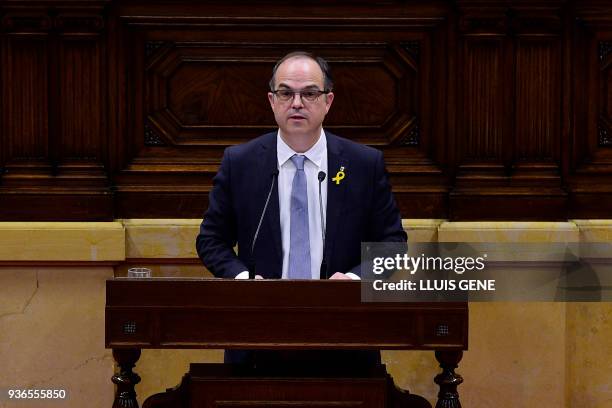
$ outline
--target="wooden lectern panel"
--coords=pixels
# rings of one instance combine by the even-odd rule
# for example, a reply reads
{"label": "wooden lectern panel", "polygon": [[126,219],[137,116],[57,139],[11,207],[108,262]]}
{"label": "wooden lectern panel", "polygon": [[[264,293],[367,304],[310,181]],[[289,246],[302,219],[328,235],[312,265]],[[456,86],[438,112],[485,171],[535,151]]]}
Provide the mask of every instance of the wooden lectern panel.
{"label": "wooden lectern panel", "polygon": [[[463,380],[454,370],[468,344],[468,303],[433,303],[407,302],[370,303],[361,300],[361,282],[320,280],[299,281],[281,280],[236,280],[177,278],[119,278],[106,281],[106,347],[111,348],[120,371],[112,378],[117,387],[114,408],[135,408],[137,404],[134,386],[141,380],[132,370],[143,348],[207,348],[300,350],[343,349],[353,350],[366,349],[433,349],[443,370],[434,380],[440,387],[438,407],[460,408],[457,387]],[[193,364],[179,387],[148,398],[142,408],[271,407],[278,408],[347,408],[352,407],[375,408],[431,408],[425,399],[396,388],[382,365],[375,367],[378,371],[360,376],[351,366],[349,374],[332,373],[332,367],[326,367],[318,374],[311,373],[272,375],[259,366],[251,367],[257,371],[250,374],[233,372],[237,367],[221,364]]]}
{"label": "wooden lectern panel", "polygon": [[361,300],[361,283],[354,281],[293,281],[283,280],[237,281],[214,279],[116,279],[107,281],[106,328],[106,348],[236,348],[313,349],[337,348],[348,349],[467,349],[468,331],[468,312],[467,303],[366,303]]}
{"label": "wooden lectern panel", "polygon": [[[217,364],[192,364],[190,368],[190,376],[189,393],[191,397],[191,407],[206,408],[248,408],[303,408],[307,407],[324,408],[343,408],[362,407],[385,408],[385,395],[388,385],[386,373],[379,367],[366,375],[364,372],[361,376],[347,375],[334,377],[325,375],[305,377],[285,376],[280,382],[278,377],[230,373],[227,367]],[[351,377],[351,381],[345,380]]]}

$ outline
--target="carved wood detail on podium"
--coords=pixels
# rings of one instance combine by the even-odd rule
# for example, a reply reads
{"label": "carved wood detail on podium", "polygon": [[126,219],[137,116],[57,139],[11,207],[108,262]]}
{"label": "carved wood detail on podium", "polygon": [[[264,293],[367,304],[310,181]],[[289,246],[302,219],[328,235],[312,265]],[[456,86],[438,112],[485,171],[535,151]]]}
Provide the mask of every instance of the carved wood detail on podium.
{"label": "carved wood detail on podium", "polygon": [[434,381],[440,386],[436,408],[461,408],[457,387],[463,382],[463,378],[454,371],[462,357],[463,353],[462,351],[436,351],[435,355],[443,371],[435,377]]}
{"label": "carved wood detail on podium", "polygon": [[136,398],[135,385],[141,381],[140,376],[132,371],[141,354],[141,349],[113,349],[113,356],[120,369],[119,372],[112,377],[112,382],[117,385],[113,408],[138,408],[138,403]]}
{"label": "carved wood detail on podium", "polygon": [[142,408],[188,408],[188,389],[190,382],[190,374],[185,374],[180,384],[173,388],[169,389],[164,392],[152,395],[143,402]]}
{"label": "carved wood detail on podium", "polygon": [[409,393],[408,391],[397,386],[394,382],[391,376],[387,373],[388,381],[388,390],[389,400],[387,404],[387,408],[403,408],[407,407],[414,408],[432,408],[431,404],[424,398],[418,395]]}

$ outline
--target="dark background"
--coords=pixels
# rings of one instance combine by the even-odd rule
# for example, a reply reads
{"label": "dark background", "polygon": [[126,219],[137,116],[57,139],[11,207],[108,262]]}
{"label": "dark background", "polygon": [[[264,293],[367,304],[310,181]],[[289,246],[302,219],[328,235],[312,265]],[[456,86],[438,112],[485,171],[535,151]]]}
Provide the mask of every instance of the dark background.
{"label": "dark background", "polygon": [[207,205],[207,195],[225,147],[248,140],[276,127],[266,96],[272,65],[283,54],[301,48],[329,59],[336,78],[336,98],[324,128],[342,136],[383,149],[394,191],[404,218],[445,218],[453,220],[561,220],[573,218],[609,218],[612,213],[612,6],[609,1],[342,1],[312,0],[298,6],[279,1],[170,1],[3,0],[0,4],[0,220],[111,220],[117,218],[199,218]]}

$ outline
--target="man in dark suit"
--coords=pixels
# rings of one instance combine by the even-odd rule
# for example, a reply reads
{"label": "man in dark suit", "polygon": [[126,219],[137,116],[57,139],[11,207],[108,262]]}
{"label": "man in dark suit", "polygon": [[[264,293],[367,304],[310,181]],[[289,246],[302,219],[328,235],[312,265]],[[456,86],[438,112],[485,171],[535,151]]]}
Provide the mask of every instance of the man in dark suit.
{"label": "man in dark suit", "polygon": [[[324,60],[304,52],[295,52],[283,57],[274,68],[268,96],[279,129],[244,144],[226,149],[220,168],[214,179],[208,207],[196,243],[198,253],[203,262],[215,276],[226,278],[249,278],[249,272],[257,278],[274,279],[360,279],[361,242],[407,242],[387,178],[382,153],[375,149],[346,140],[323,130],[322,123],[333,102],[333,83],[328,65]],[[238,254],[233,251],[237,242]]]}
{"label": "man in dark suit", "polygon": [[[268,96],[279,130],[262,136],[243,145],[233,146],[226,150],[210,196],[209,204],[197,240],[197,251],[204,264],[218,278],[247,278],[249,270],[264,278],[293,278],[290,258],[292,234],[291,214],[291,201],[301,201],[291,196],[293,180],[298,172],[290,159],[294,155],[304,157],[303,169],[307,186],[306,198],[300,199],[307,212],[308,228],[300,228],[300,239],[310,241],[305,255],[300,255],[299,262],[309,257],[311,273],[304,278],[359,278],[360,242],[405,242],[406,238],[387,178],[381,152],[336,136],[322,129],[322,123],[333,102],[332,81],[328,66],[324,60],[301,51],[283,57],[275,66]],[[237,242],[238,254],[233,249]],[[305,251],[301,246],[294,251]]]}

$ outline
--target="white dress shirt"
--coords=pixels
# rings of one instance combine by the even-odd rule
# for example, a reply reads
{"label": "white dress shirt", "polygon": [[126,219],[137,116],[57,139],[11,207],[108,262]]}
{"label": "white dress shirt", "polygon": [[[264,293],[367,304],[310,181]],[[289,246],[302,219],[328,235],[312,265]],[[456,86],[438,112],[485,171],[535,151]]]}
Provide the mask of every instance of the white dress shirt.
{"label": "white dress shirt", "polygon": [[[282,138],[279,128],[277,136],[278,193],[280,216],[280,222],[282,246],[282,278],[286,279],[288,274],[290,242],[290,220],[291,214],[290,207],[291,193],[293,180],[296,170],[295,166],[290,159],[295,154],[307,156],[304,162],[304,170],[306,175],[308,202],[309,233],[311,264],[311,279],[320,279],[320,269],[323,257],[323,248],[321,214],[319,195],[319,184],[318,175],[322,170],[327,176],[321,184],[321,200],[323,207],[323,223],[326,224],[327,187],[328,183],[327,143],[325,134],[322,129],[319,139],[309,150],[303,153],[298,153],[289,147]],[[237,274],[236,279],[248,279],[248,270]],[[350,273],[346,274],[353,279],[361,279],[357,275]],[[330,271],[331,276],[337,271]]]}

